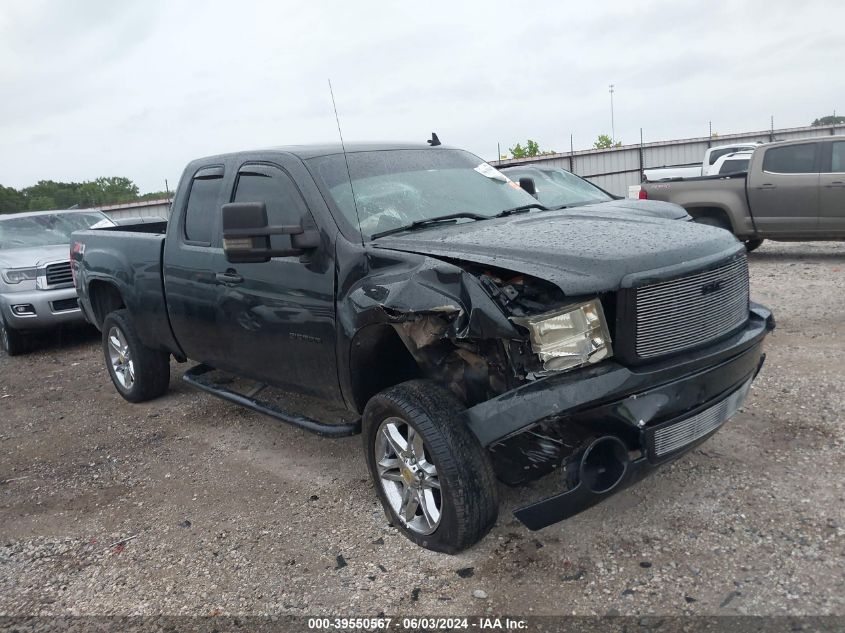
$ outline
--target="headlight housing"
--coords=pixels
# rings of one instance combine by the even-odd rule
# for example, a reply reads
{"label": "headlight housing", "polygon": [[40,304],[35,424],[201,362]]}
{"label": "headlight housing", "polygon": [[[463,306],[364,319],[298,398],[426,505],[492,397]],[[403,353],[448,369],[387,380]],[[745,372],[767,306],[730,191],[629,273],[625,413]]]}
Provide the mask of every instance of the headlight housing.
{"label": "headlight housing", "polygon": [[601,304],[598,299],[568,306],[553,312],[525,317],[512,317],[513,322],[528,329],[532,349],[538,356],[546,372],[568,370],[585,365],[596,363],[612,355],[611,338]]}
{"label": "headlight housing", "polygon": [[7,269],[2,271],[2,276],[5,281],[10,284],[16,284],[26,280],[35,280],[37,276],[37,269],[33,267],[34,268],[25,268]]}

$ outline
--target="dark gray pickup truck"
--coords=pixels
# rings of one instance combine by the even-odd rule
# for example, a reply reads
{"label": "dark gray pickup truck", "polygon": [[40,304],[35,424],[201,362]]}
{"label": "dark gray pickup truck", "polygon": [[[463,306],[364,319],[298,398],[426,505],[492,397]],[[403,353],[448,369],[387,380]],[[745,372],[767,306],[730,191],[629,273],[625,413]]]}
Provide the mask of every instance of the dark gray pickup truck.
{"label": "dark gray pickup truck", "polygon": [[[763,340],[774,324],[769,310],[751,302],[744,246],[724,230],[609,207],[550,210],[480,158],[459,149],[399,144],[299,147],[211,156],[189,164],[179,185],[169,222],[74,233],[72,267],[83,312],[102,331],[105,363],[118,392],[133,403],[160,396],[169,386],[170,357],[198,362],[183,377],[198,388],[312,432],[335,438],[362,432],[364,453],[379,497],[389,520],[416,544],[454,553],[480,540],[495,522],[498,511],[496,478],[512,486],[549,476],[558,493],[515,510],[516,518],[535,530],[573,515],[633,483],[708,438],[738,410],[763,362]],[[264,390],[267,385],[332,400],[361,418],[352,422],[317,420],[283,408]]]}

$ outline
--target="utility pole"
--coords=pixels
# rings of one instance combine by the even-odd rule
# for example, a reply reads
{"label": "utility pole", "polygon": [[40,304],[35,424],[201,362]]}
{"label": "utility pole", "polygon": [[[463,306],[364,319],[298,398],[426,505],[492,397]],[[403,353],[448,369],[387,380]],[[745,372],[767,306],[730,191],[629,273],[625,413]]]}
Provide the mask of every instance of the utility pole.
{"label": "utility pole", "polygon": [[610,98],[611,110],[611,124],[612,128],[611,132],[611,137],[612,145],[616,144],[615,143],[615,131],[614,108],[613,98],[614,90],[614,84],[610,84],[609,87]]}

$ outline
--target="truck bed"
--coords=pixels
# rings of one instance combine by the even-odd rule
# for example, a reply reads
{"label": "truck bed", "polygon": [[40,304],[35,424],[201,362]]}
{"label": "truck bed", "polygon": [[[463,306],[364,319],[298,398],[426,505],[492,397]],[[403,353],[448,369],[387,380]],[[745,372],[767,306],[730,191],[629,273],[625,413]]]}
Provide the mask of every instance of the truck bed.
{"label": "truck bed", "polygon": [[163,285],[162,267],[166,222],[157,222],[79,231],[72,233],[72,245],[81,244],[85,256],[76,260],[76,284],[81,306],[89,319],[99,326],[97,306],[92,306],[88,296],[93,284],[109,284],[115,288],[134,317],[140,338],[144,344],[154,348],[160,348],[164,345],[173,345],[172,349],[178,349],[170,328]]}

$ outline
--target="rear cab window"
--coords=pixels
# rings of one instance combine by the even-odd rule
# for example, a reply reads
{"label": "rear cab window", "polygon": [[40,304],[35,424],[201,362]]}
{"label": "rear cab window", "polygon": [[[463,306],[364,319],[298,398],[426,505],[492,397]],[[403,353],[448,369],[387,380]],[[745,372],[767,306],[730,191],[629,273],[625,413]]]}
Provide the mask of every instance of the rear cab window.
{"label": "rear cab window", "polygon": [[845,173],[845,141],[836,141],[831,144],[831,154],[830,169],[827,173]]}
{"label": "rear cab window", "polygon": [[210,166],[199,169],[192,179],[188,197],[183,225],[183,236],[186,243],[205,246],[210,246],[213,240],[215,223],[220,202],[224,171],[223,166]]}

